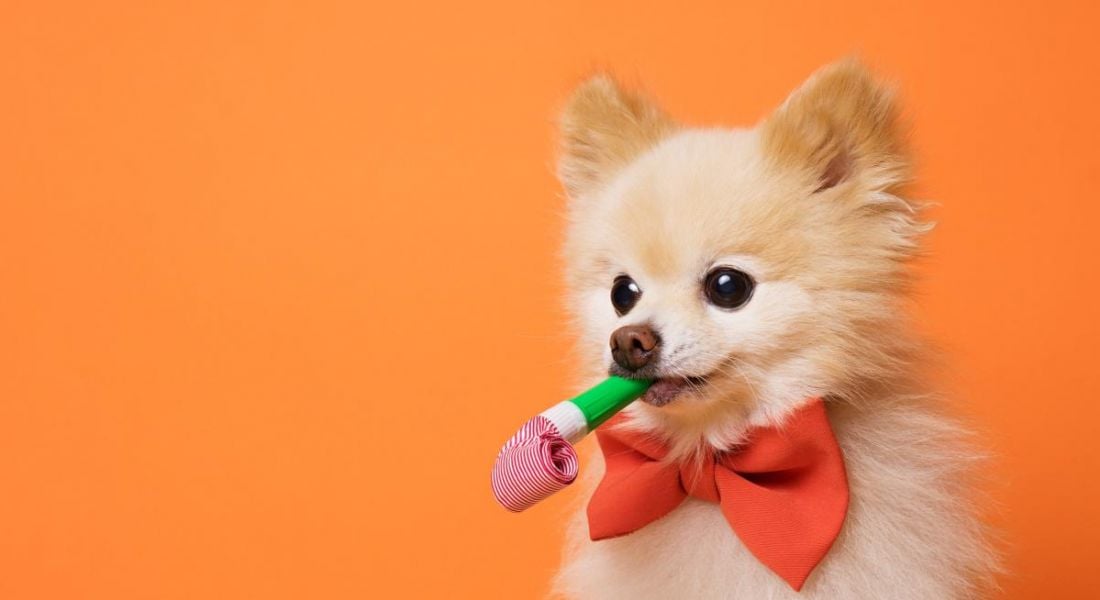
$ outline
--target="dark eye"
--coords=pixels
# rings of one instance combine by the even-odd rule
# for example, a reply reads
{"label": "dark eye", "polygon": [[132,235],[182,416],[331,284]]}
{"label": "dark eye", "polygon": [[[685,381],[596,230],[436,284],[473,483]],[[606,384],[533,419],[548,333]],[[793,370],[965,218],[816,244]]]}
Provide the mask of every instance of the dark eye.
{"label": "dark eye", "polygon": [[744,272],[728,267],[718,267],[708,273],[704,282],[704,291],[707,298],[712,304],[725,309],[736,309],[746,304],[751,297],[754,286],[752,278]]}
{"label": "dark eye", "polygon": [[622,316],[631,310],[641,296],[641,289],[629,276],[621,275],[615,278],[611,291],[611,301],[618,315]]}

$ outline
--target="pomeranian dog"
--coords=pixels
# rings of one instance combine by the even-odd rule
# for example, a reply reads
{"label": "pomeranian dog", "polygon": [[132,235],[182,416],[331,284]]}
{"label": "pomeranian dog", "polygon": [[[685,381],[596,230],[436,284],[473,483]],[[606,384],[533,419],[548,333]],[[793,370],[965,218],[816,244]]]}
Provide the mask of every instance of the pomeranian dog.
{"label": "pomeranian dog", "polygon": [[[656,380],[646,394],[600,431],[603,453],[588,470],[597,491],[575,522],[554,594],[580,599],[801,599],[938,600],[981,597],[990,592],[997,565],[972,494],[980,455],[969,446],[967,431],[944,413],[927,381],[927,351],[906,325],[907,264],[931,224],[921,221],[919,208],[900,195],[909,164],[893,92],[876,81],[857,60],[845,60],[818,71],[769,116],[751,130],[681,128],[650,100],[601,74],[582,84],[568,100],[561,118],[560,178],[570,200],[565,255],[570,306],[580,331],[579,348],[590,383],[612,374]],[[627,455],[653,463],[635,472],[614,463]],[[752,463],[778,464],[757,473]]]}

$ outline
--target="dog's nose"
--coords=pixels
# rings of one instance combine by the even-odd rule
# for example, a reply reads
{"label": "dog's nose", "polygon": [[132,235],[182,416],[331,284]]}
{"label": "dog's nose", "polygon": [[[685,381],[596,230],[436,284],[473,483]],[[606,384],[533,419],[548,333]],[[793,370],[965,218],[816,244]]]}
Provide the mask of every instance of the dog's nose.
{"label": "dog's nose", "polygon": [[626,325],[613,332],[610,339],[610,345],[614,361],[621,367],[631,372],[637,371],[655,359],[658,353],[660,338],[649,325]]}

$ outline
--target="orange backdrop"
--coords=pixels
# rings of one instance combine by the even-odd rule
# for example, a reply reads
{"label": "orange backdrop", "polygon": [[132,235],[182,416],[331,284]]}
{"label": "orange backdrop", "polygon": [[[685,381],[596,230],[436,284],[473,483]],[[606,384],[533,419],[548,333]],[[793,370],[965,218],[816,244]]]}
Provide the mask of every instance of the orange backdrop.
{"label": "orange backdrop", "polygon": [[575,2],[372,6],[362,2],[6,2],[0,24],[0,598],[170,598],[533,597],[544,592],[557,560],[564,496],[517,517],[495,506],[488,489],[488,470],[500,443],[528,416],[575,390],[559,284],[560,197],[552,172],[552,119],[567,90],[592,68],[609,67],[654,91],[675,115],[696,123],[747,124],[758,119],[817,66],[854,51],[900,84],[914,124],[922,195],[941,202],[918,302],[919,317],[951,353],[952,388],[996,452],[995,495],[1009,559],[1004,598],[1081,598],[1095,589],[1100,471],[1097,286],[1100,105],[1096,6],[886,2],[840,0],[826,4],[710,2],[690,8]]}

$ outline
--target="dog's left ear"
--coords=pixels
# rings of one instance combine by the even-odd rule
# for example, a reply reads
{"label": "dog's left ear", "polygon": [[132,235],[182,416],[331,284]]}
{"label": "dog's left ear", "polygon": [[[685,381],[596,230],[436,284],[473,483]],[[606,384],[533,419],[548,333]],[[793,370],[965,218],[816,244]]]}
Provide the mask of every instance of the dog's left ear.
{"label": "dog's left ear", "polygon": [[817,193],[857,179],[873,190],[883,190],[906,179],[907,162],[893,90],[876,82],[867,70],[856,59],[848,59],[823,68],[808,79],[762,126],[762,142],[766,156],[780,167],[800,171],[813,192]]}

